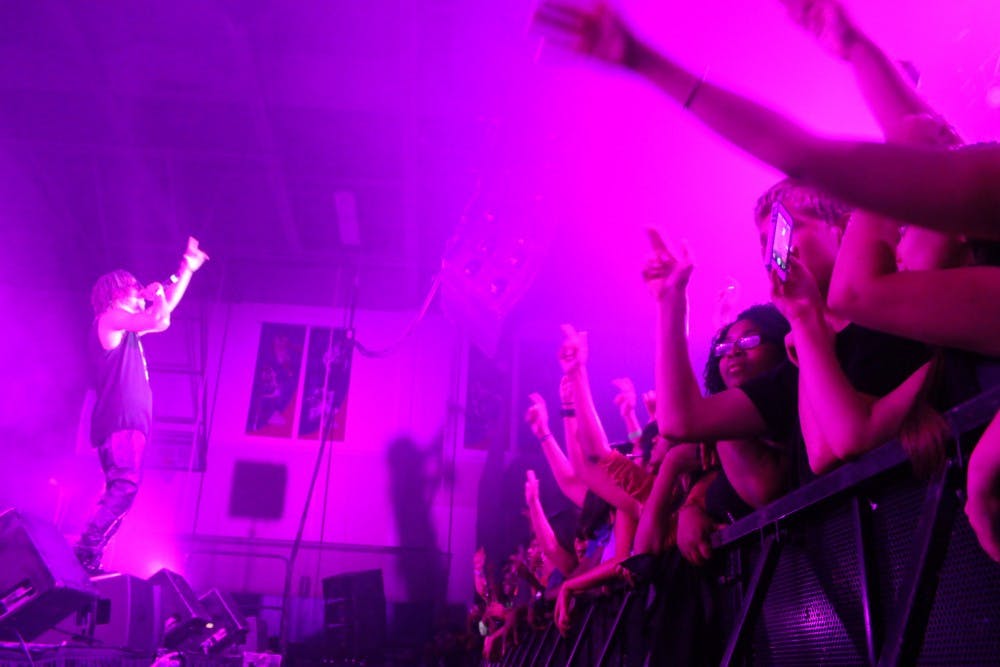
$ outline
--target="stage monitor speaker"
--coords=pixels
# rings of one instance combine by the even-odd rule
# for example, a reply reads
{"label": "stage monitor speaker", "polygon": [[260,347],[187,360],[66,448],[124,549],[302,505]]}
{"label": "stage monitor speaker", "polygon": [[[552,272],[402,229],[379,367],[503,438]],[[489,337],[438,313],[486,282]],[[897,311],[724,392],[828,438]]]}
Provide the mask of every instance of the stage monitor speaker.
{"label": "stage monitor speaker", "polygon": [[125,650],[142,655],[154,655],[157,647],[155,618],[154,587],[149,581],[131,575],[115,573],[96,577],[91,580],[98,591],[98,598],[94,606],[94,643],[100,646]]}
{"label": "stage monitor speaker", "polygon": [[37,638],[37,642],[55,644],[69,643],[125,651],[150,658],[155,654],[157,646],[155,627],[153,585],[146,580],[126,574],[115,573],[97,576],[91,579],[96,591],[96,598],[75,614],[71,615]]}
{"label": "stage monitor speaker", "polygon": [[0,639],[31,641],[69,615],[85,607],[95,596],[95,590],[88,576],[76,558],[71,547],[54,526],[42,520],[19,512],[13,508],[0,512]]}
{"label": "stage monitor speaker", "polygon": [[323,579],[325,636],[328,649],[337,656],[354,658],[377,657],[385,643],[386,627],[386,604],[381,570],[371,570],[327,577]]}
{"label": "stage monitor speaker", "polygon": [[204,634],[211,618],[185,579],[177,573],[167,569],[161,569],[149,578],[154,587],[154,600],[156,624],[159,634],[159,645],[171,649],[176,648],[193,637],[198,637]]}
{"label": "stage monitor speaker", "polygon": [[249,628],[249,623],[230,595],[216,589],[211,589],[198,599],[212,619],[203,636],[191,638],[184,647],[196,650],[206,655],[213,655],[221,653],[230,647],[245,642]]}

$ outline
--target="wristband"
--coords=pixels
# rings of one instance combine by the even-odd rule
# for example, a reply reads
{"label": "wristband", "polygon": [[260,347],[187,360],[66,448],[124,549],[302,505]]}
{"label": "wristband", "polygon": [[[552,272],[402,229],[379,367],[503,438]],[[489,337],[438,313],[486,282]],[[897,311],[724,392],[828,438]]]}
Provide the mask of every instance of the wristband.
{"label": "wristband", "polygon": [[560,411],[561,416],[565,418],[570,417],[575,417],[576,413],[574,408],[567,408],[563,407]]}

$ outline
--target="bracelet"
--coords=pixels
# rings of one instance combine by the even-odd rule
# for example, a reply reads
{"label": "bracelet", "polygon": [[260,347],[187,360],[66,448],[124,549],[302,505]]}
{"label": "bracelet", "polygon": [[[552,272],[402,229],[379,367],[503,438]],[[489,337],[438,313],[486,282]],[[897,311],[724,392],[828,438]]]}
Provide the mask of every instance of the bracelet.
{"label": "bracelet", "polygon": [[682,105],[682,109],[688,110],[696,97],[705,80],[705,76],[704,74],[697,78],[695,82]]}
{"label": "bracelet", "polygon": [[576,412],[574,408],[561,408],[560,412],[561,416],[565,418],[570,417],[576,417]]}

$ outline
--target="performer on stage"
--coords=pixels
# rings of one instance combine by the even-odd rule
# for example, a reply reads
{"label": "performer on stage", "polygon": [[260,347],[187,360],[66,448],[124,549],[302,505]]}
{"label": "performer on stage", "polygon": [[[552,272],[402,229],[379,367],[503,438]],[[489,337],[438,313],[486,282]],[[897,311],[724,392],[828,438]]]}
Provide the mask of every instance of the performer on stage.
{"label": "performer on stage", "polygon": [[96,396],[91,425],[91,442],[97,449],[107,484],[97,508],[75,548],[77,557],[89,573],[99,573],[103,550],[132,504],[138,488],[140,465],[152,418],[152,398],[147,367],[140,339],[143,334],[167,330],[170,323],[170,315],[185,293],[193,275],[208,258],[196,239],[190,237],[178,270],[165,285],[155,282],[143,287],[131,273],[123,270],[112,271],[98,278],[91,292],[91,302],[95,317],[88,340],[88,351],[92,361]]}

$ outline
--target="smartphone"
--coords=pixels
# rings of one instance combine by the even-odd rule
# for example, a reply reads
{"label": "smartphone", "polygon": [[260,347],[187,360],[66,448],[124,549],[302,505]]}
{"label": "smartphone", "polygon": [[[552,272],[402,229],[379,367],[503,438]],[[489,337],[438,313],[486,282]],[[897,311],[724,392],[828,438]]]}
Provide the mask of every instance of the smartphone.
{"label": "smartphone", "polygon": [[779,201],[772,206],[772,222],[768,247],[766,267],[775,272],[781,282],[786,281],[788,274],[788,262],[791,249],[791,242],[793,227],[793,218]]}

